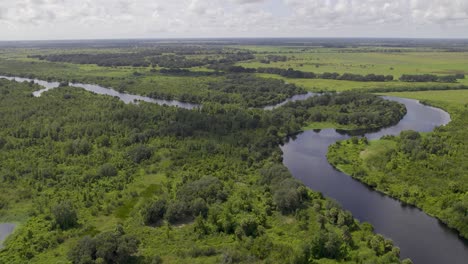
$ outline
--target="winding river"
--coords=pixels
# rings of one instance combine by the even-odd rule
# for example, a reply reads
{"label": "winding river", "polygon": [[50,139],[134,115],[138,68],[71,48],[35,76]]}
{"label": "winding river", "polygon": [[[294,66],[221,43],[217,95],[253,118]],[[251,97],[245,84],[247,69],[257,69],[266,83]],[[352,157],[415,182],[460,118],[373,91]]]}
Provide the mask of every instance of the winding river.
{"label": "winding river", "polygon": [[[401,247],[401,258],[411,258],[415,264],[468,264],[468,245],[465,240],[459,238],[455,232],[420,210],[412,206],[406,206],[394,199],[373,190],[349,176],[334,169],[328,162],[326,156],[329,146],[337,141],[349,138],[346,134],[336,132],[333,128],[319,131],[307,131],[298,135],[296,139],[282,146],[284,163],[295,177],[312,189],[321,192],[326,196],[336,200],[357,219],[371,223],[377,232],[393,240],[396,246]],[[392,97],[385,97],[386,99],[399,102],[406,105],[407,114],[397,125],[364,135],[370,139],[377,139],[385,135],[397,135],[404,130],[413,130],[421,132],[430,132],[437,126],[444,125],[451,121],[449,114],[439,109],[423,105],[415,100]]]}
{"label": "winding river", "polygon": [[[455,232],[415,207],[403,205],[398,201],[371,189],[345,174],[334,169],[328,162],[326,156],[329,146],[337,141],[349,138],[345,133],[339,133],[333,129],[325,129],[320,131],[307,131],[298,135],[295,139],[282,146],[284,163],[295,177],[312,189],[321,192],[325,195],[338,201],[344,209],[351,211],[354,217],[362,221],[366,221],[372,224],[377,232],[393,240],[401,250],[401,256],[411,258],[415,264],[437,264],[441,263],[460,264],[468,264],[468,245],[465,240],[459,238]],[[450,120],[449,114],[439,109],[423,105],[415,100],[392,97],[385,97],[385,99],[399,102],[405,105],[407,109],[407,114],[397,125],[364,135],[370,139],[377,139],[385,135],[397,135],[404,130],[413,130],[421,132],[429,132],[438,126],[447,124]],[[141,101],[190,109],[197,109],[200,105],[176,101],[160,100],[147,97],[123,93],[96,85],[77,83],[70,83],[69,85],[82,88],[95,93],[118,97],[126,103],[135,103]],[[59,83],[25,78],[0,76],[0,78],[19,81],[32,81],[46,88],[33,93],[38,98],[44,92],[59,87]],[[304,100],[317,94],[310,93],[302,95],[297,95],[277,105],[265,107],[264,110],[270,110],[281,106],[290,101]],[[0,241],[13,231],[14,225],[8,224],[0,224]]]}

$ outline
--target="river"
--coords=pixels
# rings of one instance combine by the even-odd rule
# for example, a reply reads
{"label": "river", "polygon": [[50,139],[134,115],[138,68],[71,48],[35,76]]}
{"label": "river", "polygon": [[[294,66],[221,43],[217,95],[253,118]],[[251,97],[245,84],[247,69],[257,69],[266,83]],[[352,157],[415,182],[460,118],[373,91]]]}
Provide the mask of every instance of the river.
{"label": "river", "polygon": [[[415,264],[439,264],[443,263],[458,264],[468,264],[468,246],[465,240],[459,238],[455,232],[442,224],[435,218],[429,216],[417,208],[404,205],[397,200],[373,190],[349,176],[334,169],[328,162],[326,156],[329,146],[337,141],[349,138],[346,134],[336,132],[334,129],[325,129],[320,131],[306,131],[281,147],[283,152],[283,161],[295,178],[299,180],[312,189],[321,192],[326,196],[336,200],[357,219],[371,223],[377,232],[393,240],[396,246],[401,247],[401,258],[411,258]],[[415,100],[392,97],[385,97],[386,99],[399,102],[406,105],[407,114],[397,125],[372,133],[364,134],[368,139],[377,139],[385,135],[397,135],[404,130],[413,130],[421,132],[430,132],[437,126],[444,125],[450,122],[450,116],[445,112],[439,109],[421,104]]]}
{"label": "river", "polygon": [[[107,95],[117,97],[125,103],[136,103],[141,101],[163,105],[174,106],[182,108],[191,110],[199,107],[201,105],[183,102],[175,100],[167,100],[155,99],[148,97],[138,95],[134,95],[126,93],[122,93],[110,88],[106,88],[101,86],[92,84],[74,83],[69,83],[69,85],[74,87],[78,87],[97,94],[103,95]],[[2,78],[19,82],[27,81],[28,82],[32,81],[37,84],[42,86],[45,88],[32,93],[36,97],[40,97],[43,93],[48,91],[52,89],[58,88],[60,84],[59,82],[51,82],[35,79],[16,77],[0,76]]]}
{"label": "river", "polygon": [[13,232],[16,226],[15,224],[9,223],[0,223],[0,248],[2,248],[2,244],[3,242],[6,238],[9,235]]}

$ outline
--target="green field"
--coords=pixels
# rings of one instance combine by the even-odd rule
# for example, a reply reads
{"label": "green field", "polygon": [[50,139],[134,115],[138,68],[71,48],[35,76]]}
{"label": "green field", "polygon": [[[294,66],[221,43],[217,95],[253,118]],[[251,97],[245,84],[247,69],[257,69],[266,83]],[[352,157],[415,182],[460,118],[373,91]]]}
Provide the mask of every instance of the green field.
{"label": "green field", "polygon": [[289,60],[285,62],[272,62],[268,64],[261,63],[256,61],[239,63],[241,65],[254,68],[263,67],[293,68],[299,70],[314,72],[318,73],[329,72],[365,74],[372,73],[385,75],[390,74],[398,77],[404,74],[422,74],[426,73],[441,74],[468,73],[468,66],[466,63],[468,56],[468,52],[441,52],[436,50],[429,52],[422,52],[418,50],[411,50],[400,52],[367,52],[363,51],[351,52],[342,52],[339,50],[324,50],[319,48],[312,51],[296,54],[282,53],[280,52],[274,54],[287,56]]}
{"label": "green field", "polygon": [[[432,74],[441,75],[461,73],[468,74],[468,66],[466,62],[468,59],[468,52],[445,52],[434,50],[429,51],[416,49],[405,49],[401,52],[368,52],[360,50],[353,52],[345,52],[335,49],[311,48],[304,52],[297,49],[287,48],[282,49],[278,47],[270,49],[252,49],[267,52],[272,52],[276,55],[280,55],[287,56],[289,60],[285,62],[273,62],[266,64],[255,61],[238,63],[238,65],[251,68],[267,67],[288,68],[309,72],[319,73],[330,72],[364,74],[375,74],[392,75],[397,79],[403,74]],[[432,85],[429,83],[403,83],[396,81],[386,83],[370,82],[358,82],[314,79],[310,80],[305,79],[292,79],[288,78],[287,81],[300,85],[310,90],[333,90],[340,91],[352,89],[358,89],[388,87],[421,86]],[[468,79],[464,79],[459,82],[459,84],[468,85]],[[258,55],[259,59],[266,55]],[[263,75],[266,76],[276,78],[272,75]],[[292,49],[294,53],[289,53]],[[449,84],[453,86],[458,84]]]}

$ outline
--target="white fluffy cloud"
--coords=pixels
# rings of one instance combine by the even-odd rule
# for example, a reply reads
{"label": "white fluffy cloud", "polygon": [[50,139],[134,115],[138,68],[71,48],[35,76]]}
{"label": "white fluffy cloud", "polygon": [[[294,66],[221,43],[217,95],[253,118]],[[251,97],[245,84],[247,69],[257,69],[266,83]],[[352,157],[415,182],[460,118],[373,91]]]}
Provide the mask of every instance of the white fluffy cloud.
{"label": "white fluffy cloud", "polygon": [[15,39],[108,38],[120,38],[143,37],[153,38],[170,37],[237,37],[241,36],[252,37],[260,36],[265,37],[331,37],[335,36],[362,37],[468,37],[468,0],[283,0],[104,0],[0,0],[0,40]]}

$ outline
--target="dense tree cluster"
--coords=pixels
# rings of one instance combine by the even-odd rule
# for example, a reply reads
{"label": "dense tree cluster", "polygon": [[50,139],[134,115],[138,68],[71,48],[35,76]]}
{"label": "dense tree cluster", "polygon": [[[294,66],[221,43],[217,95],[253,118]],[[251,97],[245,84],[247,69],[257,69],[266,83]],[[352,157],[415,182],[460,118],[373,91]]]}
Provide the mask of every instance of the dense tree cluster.
{"label": "dense tree cluster", "polygon": [[62,54],[32,55],[28,57],[53,62],[63,62],[79,64],[95,64],[101,66],[113,67],[120,66],[146,67],[151,66],[156,67],[156,66],[168,68],[188,68],[213,64],[231,64],[242,61],[256,58],[251,52],[235,50],[206,50],[188,51],[184,52],[183,48],[179,49],[176,48],[167,50],[155,48],[136,52],[125,51],[106,53],[80,53]]}
{"label": "dense tree cluster", "polygon": [[69,253],[69,260],[74,264],[80,264],[103,263],[109,264],[113,263],[120,264],[128,263],[134,253],[136,253],[138,249],[139,241],[135,236],[125,234],[122,226],[117,226],[116,230],[99,234],[94,237],[86,236],[79,240],[77,244]]}
{"label": "dense tree cluster", "polygon": [[260,58],[260,62],[266,64],[270,64],[272,62],[284,62],[288,61],[288,57],[283,55],[268,55],[261,59]]}
{"label": "dense tree cluster", "polygon": [[229,94],[238,94],[241,96],[241,100],[249,107],[264,106],[278,103],[297,94],[303,94],[307,92],[303,89],[293,84],[288,84],[281,80],[260,78],[251,75],[241,74],[230,74],[225,76],[222,82],[215,82],[210,85],[210,89]]}
{"label": "dense tree cluster", "polygon": [[143,67],[147,67],[151,65],[149,61],[146,58],[147,55],[142,53],[113,53],[87,54],[82,53],[78,54],[61,54],[39,55],[34,55],[29,57],[36,58],[40,60],[46,60],[52,62],[63,62],[81,64],[95,64],[101,66],[126,66]]}
{"label": "dense tree cluster", "polygon": [[388,87],[370,88],[366,90],[367,92],[376,93],[401,92],[410,91],[427,91],[448,90],[467,90],[468,86],[464,85],[453,86],[445,85],[437,85],[435,86],[425,85],[423,86],[413,86],[407,87],[409,86],[397,87]]}
{"label": "dense tree cluster", "polygon": [[384,82],[393,80],[393,75],[383,75],[369,74],[365,75],[346,73],[343,74],[326,72],[324,73],[318,74],[311,72],[306,72],[298,70],[295,70],[291,68],[287,69],[275,68],[258,68],[255,72],[262,73],[274,74],[289,78],[293,78],[316,79],[324,79],[345,80],[349,81],[372,82]]}
{"label": "dense tree cluster", "polygon": [[463,79],[465,78],[464,74],[449,75],[441,76],[429,74],[415,75],[404,74],[400,77],[400,81],[407,82],[438,82],[449,83],[453,83],[457,82],[458,79]]}
{"label": "dense tree cluster", "polygon": [[154,56],[149,58],[151,65],[156,66],[168,68],[188,68],[200,66],[210,64],[216,62],[216,60],[212,59],[210,59],[206,57],[202,59],[187,59],[187,57],[178,55],[162,55],[158,56]]}
{"label": "dense tree cluster", "polygon": [[292,111],[296,120],[303,120],[307,122],[321,122],[328,121],[335,122],[342,125],[348,125],[352,124],[362,128],[372,128],[389,126],[398,122],[406,113],[406,108],[402,105],[392,102],[390,102],[376,96],[362,93],[350,92],[344,92],[337,94],[325,94],[321,96],[314,97],[307,100],[287,104],[282,111]]}

